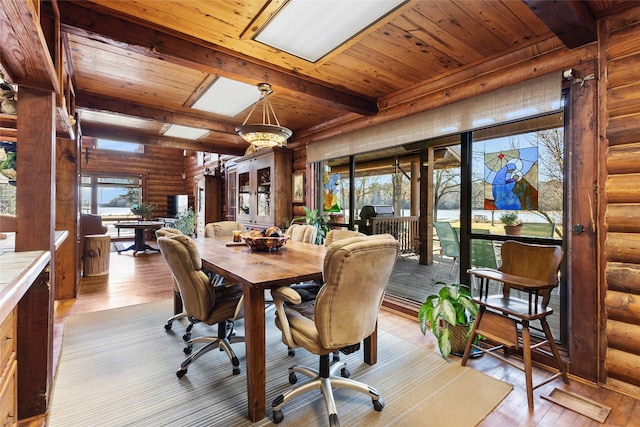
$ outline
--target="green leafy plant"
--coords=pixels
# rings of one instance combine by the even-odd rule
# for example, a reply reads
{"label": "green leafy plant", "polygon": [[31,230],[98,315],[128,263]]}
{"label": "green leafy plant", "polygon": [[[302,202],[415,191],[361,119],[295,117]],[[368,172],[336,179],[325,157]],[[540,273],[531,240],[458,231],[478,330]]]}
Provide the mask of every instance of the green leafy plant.
{"label": "green leafy plant", "polygon": [[154,210],[155,212],[156,205],[144,202],[140,203],[135,203],[130,207],[132,214],[140,216],[144,220],[148,220],[152,217]]}
{"label": "green leafy plant", "polygon": [[478,306],[473,300],[470,292],[467,286],[460,284],[450,284],[448,285],[443,282],[437,282],[436,285],[443,285],[441,289],[435,294],[429,295],[426,299],[424,304],[420,308],[418,314],[421,332],[425,335],[428,327],[429,327],[438,340],[438,347],[443,358],[447,361],[451,351],[451,336],[450,327],[454,327],[460,325],[466,326],[466,335],[467,339],[472,324],[478,312]]}
{"label": "green leafy plant", "polygon": [[296,217],[291,220],[290,224],[306,224],[314,226],[317,230],[316,243],[321,245],[324,244],[325,238],[329,228],[325,219],[321,214],[320,216],[318,209],[314,209],[312,210],[305,206],[302,206],[305,212],[305,216]]}
{"label": "green leafy plant", "polygon": [[517,226],[521,225],[521,221],[516,211],[510,211],[501,215],[500,219],[502,223],[506,226]]}
{"label": "green leafy plant", "polygon": [[176,219],[174,227],[179,230],[185,235],[192,236],[195,232],[197,219],[195,213],[191,207],[190,207],[176,214]]}

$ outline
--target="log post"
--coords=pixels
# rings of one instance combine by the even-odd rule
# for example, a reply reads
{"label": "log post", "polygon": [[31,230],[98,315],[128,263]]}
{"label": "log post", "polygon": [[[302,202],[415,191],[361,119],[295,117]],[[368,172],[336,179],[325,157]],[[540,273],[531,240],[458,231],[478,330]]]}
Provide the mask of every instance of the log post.
{"label": "log post", "polygon": [[98,276],[108,274],[110,253],[110,235],[98,234],[100,235],[87,235],[84,239],[83,264],[83,276]]}

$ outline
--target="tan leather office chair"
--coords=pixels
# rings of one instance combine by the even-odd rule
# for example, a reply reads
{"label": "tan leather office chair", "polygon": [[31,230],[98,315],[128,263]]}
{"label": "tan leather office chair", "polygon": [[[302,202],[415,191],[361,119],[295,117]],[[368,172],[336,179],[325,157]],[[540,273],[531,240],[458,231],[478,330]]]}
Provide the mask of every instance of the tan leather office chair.
{"label": "tan leather office chair", "polygon": [[[190,355],[181,365],[176,375],[180,378],[186,374],[190,364],[207,352],[216,348],[220,348],[226,352],[232,363],[234,376],[240,373],[239,361],[232,348],[231,343],[244,342],[244,337],[234,335],[233,321],[242,316],[242,289],[236,285],[224,286],[212,286],[208,277],[202,270],[202,262],[199,252],[192,239],[185,235],[175,235],[157,238],[157,243],[164,258],[169,266],[179,288],[185,310],[190,320],[203,322],[209,325],[217,324],[217,337],[200,337],[188,340],[186,344],[185,353]],[[191,354],[193,344],[205,342],[205,346]]]}
{"label": "tan leather office chair", "polygon": [[234,230],[244,230],[244,226],[240,223],[235,221],[220,221],[218,222],[209,223],[205,225],[205,237],[215,237],[232,236]]}
{"label": "tan leather office chair", "polygon": [[[473,347],[524,371],[529,409],[534,409],[533,390],[561,376],[565,383],[569,383],[565,368],[546,319],[554,310],[548,306],[551,290],[558,285],[558,274],[563,255],[561,246],[538,245],[506,240],[501,247],[502,265],[497,269],[470,269],[469,273],[481,279],[480,295],[473,300],[479,304],[479,312],[471,331],[461,364],[466,365]],[[558,368],[558,372],[534,386],[532,378],[532,355],[534,351],[553,358]],[[544,339],[532,345],[530,329],[537,329],[530,325],[535,321],[539,321]],[[505,355],[511,352],[522,354],[523,361],[522,365],[498,354],[496,350],[503,350]],[[502,282],[502,292],[496,295],[488,295],[489,281]],[[510,292],[515,289],[529,296],[526,300],[513,297]],[[486,337],[474,344],[476,336]]]}
{"label": "tan leather office chair", "polygon": [[[175,278],[172,274],[172,280],[174,289],[174,293],[178,296],[174,300],[180,301],[179,305],[174,303],[174,311],[181,311],[168,319],[164,327],[167,331],[171,330],[174,321],[187,317],[188,318],[186,311],[184,311],[179,288]],[[180,230],[169,227],[163,227],[155,231],[156,239],[160,237],[169,237],[183,234]],[[183,338],[187,342],[191,337],[191,333],[193,328],[197,322],[189,322],[189,324],[185,331]]]}
{"label": "tan leather office chair", "polygon": [[[313,310],[312,306],[323,283],[313,282],[305,282],[290,286],[299,293],[301,298],[301,304],[297,304],[297,311]],[[365,237],[366,235],[357,231],[349,230],[330,230],[327,234],[324,245],[328,246],[336,241],[348,238],[357,237]],[[292,348],[288,348],[288,356],[295,356],[295,350]],[[339,359],[339,353],[336,351],[332,360],[337,362]],[[310,307],[306,307],[306,305],[310,305]]]}
{"label": "tan leather office chair", "polygon": [[328,246],[335,241],[347,238],[354,237],[363,237],[366,235],[357,231],[341,229],[333,229],[328,232],[325,238],[324,246]]}
{"label": "tan leather office chair", "polygon": [[[324,262],[323,274],[325,282],[316,299],[313,312],[305,315],[286,304],[300,303],[300,296],[290,287],[277,288],[273,292],[276,308],[276,325],[282,332],[283,342],[292,348],[301,347],[319,356],[319,370],[315,371],[310,368],[295,366],[289,369],[289,383],[297,383],[296,372],[312,377],[309,381],[292,388],[276,398],[272,405],[274,422],[279,424],[284,418],[282,407],[285,403],[310,390],[321,390],[326,402],[331,426],[339,425],[332,388],[347,388],[361,392],[371,397],[374,408],[379,411],[385,406],[378,391],[372,387],[348,378],[350,374],[344,362],[329,363],[329,355],[337,350],[356,345],[375,331],[378,314],[388,282],[399,252],[399,244],[390,234],[343,239],[329,246]],[[341,376],[335,376],[339,370]]]}
{"label": "tan leather office chair", "polygon": [[317,228],[312,225],[304,224],[291,224],[284,234],[292,240],[307,243],[315,244],[317,235]]}
{"label": "tan leather office chair", "polygon": [[[305,303],[314,301],[322,283],[314,282],[306,282],[298,284],[292,286],[301,296],[303,302]],[[330,230],[327,234],[324,245],[328,246],[333,242],[347,238],[356,237],[365,237],[366,235],[357,231],[347,230]],[[295,355],[295,351],[293,349],[289,349],[289,355],[291,356]]]}

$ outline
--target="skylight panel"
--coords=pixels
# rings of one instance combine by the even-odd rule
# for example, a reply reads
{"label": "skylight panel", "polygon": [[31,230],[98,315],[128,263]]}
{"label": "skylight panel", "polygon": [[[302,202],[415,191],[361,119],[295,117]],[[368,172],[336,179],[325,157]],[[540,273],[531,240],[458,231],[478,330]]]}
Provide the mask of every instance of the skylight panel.
{"label": "skylight panel", "polygon": [[207,129],[203,129],[190,127],[179,125],[170,125],[168,129],[164,133],[165,136],[196,140],[209,132]]}
{"label": "skylight panel", "polygon": [[218,77],[191,107],[195,109],[209,112],[230,117],[234,117],[246,109],[257,101],[260,95],[255,89],[255,85],[252,85],[222,77]]}
{"label": "skylight panel", "polygon": [[344,43],[406,1],[404,0],[291,0],[284,7],[256,36],[255,40],[304,59],[311,62],[315,62]]}

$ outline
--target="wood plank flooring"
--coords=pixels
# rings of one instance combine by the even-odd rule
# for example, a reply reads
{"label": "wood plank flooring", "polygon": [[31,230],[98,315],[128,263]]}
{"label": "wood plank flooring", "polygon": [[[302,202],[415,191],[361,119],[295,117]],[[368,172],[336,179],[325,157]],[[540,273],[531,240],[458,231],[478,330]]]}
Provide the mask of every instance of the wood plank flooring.
{"label": "wood plank flooring", "polygon": [[[555,387],[573,392],[611,407],[612,411],[603,425],[612,426],[640,426],[640,401],[607,389],[573,379],[570,385],[566,385],[559,379],[535,391],[535,411],[529,412],[527,405],[523,373],[514,368],[488,356],[470,360],[469,366],[514,385],[514,389],[506,398],[480,425],[485,427],[492,426],[599,426],[598,422],[540,398],[540,394],[548,394]],[[56,302],[55,311],[54,366],[57,366],[62,339],[64,320],[66,316],[172,298],[172,284],[169,271],[160,254],[141,254],[135,257],[128,253],[111,253],[109,276],[82,278],[78,298]],[[380,327],[430,351],[437,351],[436,342],[432,335],[422,335],[415,319],[383,309],[380,314]],[[46,425],[44,419],[21,421],[20,426],[27,427]],[[535,367],[535,379],[550,375],[545,371]],[[459,359],[454,356],[451,363],[459,363]],[[460,402],[461,411],[464,407],[464,402]],[[128,326],[123,322],[123,329]]]}

